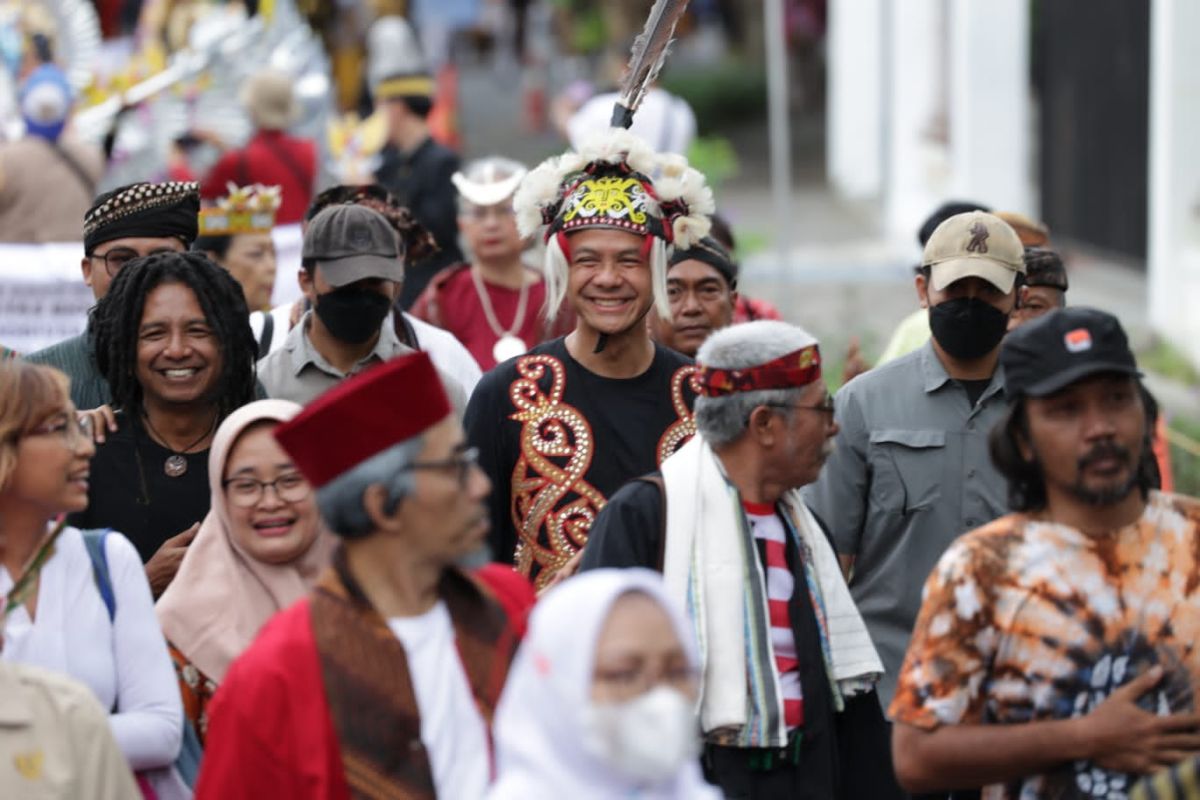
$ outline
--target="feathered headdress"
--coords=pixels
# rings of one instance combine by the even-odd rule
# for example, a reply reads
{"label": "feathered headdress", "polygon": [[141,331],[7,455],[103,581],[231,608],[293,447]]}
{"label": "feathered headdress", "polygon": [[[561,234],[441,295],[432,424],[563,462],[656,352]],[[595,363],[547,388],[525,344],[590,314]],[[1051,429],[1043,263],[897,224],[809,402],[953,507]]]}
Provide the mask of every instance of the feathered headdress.
{"label": "feathered headdress", "polygon": [[609,228],[647,237],[656,309],[663,318],[671,318],[666,291],[667,246],[686,249],[709,233],[715,202],[704,176],[678,154],[656,154],[645,142],[627,130],[639,105],[664,64],[675,26],[686,9],[688,0],[656,0],[643,31],[635,42],[610,129],[594,136],[577,151],[548,159],[526,176],[513,198],[518,225],[523,236],[531,236],[541,230],[547,245],[545,268],[548,317],[556,313],[565,294],[568,257],[567,233],[588,228]]}
{"label": "feathered headdress", "polygon": [[547,242],[557,233],[592,227],[607,227],[642,235],[652,235],[676,247],[687,248],[708,233],[715,204],[704,176],[679,155],[656,155],[640,138],[622,129],[610,129],[589,140],[578,153],[572,151],[545,161],[526,176],[513,198],[521,235],[530,237],[545,225],[544,237]]}
{"label": "feathered headdress", "polygon": [[664,65],[672,42],[675,28],[687,8],[688,0],[657,0],[649,13],[644,29],[633,44],[630,61],[619,88],[619,96],[614,108],[611,124],[614,128],[630,128],[634,114]]}

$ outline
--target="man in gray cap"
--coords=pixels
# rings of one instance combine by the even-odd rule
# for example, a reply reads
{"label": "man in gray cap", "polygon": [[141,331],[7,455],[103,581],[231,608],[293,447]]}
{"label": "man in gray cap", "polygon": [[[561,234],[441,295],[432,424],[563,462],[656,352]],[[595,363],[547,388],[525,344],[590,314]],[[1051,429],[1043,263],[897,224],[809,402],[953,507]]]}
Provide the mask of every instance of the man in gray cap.
{"label": "man in gray cap", "polygon": [[[394,228],[382,214],[363,206],[348,204],[327,207],[312,220],[304,236],[299,284],[312,307],[288,335],[283,347],[260,360],[257,373],[269,396],[306,404],[351,375],[397,356],[414,352],[397,338],[388,316],[404,275],[403,252]],[[467,401],[458,383],[441,376],[455,408],[461,412]]]}

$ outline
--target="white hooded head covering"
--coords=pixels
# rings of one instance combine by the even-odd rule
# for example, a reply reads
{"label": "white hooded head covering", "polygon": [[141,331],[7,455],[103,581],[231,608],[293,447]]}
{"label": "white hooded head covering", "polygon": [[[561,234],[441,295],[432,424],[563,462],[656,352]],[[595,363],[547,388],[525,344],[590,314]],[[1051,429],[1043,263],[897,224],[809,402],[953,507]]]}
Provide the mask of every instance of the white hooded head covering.
{"label": "white hooded head covering", "polygon": [[635,591],[649,596],[667,613],[693,667],[698,663],[691,628],[664,593],[661,575],[641,568],[594,570],[570,579],[547,594],[535,608],[530,618],[528,633],[514,661],[495,713],[494,730],[498,778],[487,800],[611,800],[615,798],[641,798],[657,800],[717,800],[721,794],[703,780],[698,761],[687,762],[670,781],[649,789],[640,789],[587,751],[584,745],[584,717],[590,704],[598,638],[617,598]]}

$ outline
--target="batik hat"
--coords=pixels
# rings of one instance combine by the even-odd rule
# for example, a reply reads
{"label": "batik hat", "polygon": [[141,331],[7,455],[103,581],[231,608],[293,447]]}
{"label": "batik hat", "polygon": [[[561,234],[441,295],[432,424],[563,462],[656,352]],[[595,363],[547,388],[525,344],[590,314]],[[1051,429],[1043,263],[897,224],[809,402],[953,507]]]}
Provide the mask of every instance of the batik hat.
{"label": "batik hat", "polygon": [[176,237],[189,247],[197,236],[200,204],[197,182],[165,182],[161,183],[134,183],[100,194],[85,214],[83,230],[85,253],[90,254],[96,246],[105,242],[128,237]]}
{"label": "batik hat", "polygon": [[281,203],[281,187],[256,184],[240,188],[232,182],[227,186],[229,194],[217,201],[216,205],[201,210],[199,216],[199,234],[206,236],[217,236],[253,233],[268,233],[274,228],[276,215]]}
{"label": "batik hat", "polygon": [[558,233],[600,227],[653,236],[680,248],[687,248],[707,234],[711,226],[710,217],[716,207],[704,176],[679,155],[656,155],[645,142],[627,130],[610,129],[590,140],[578,153],[570,152],[542,163],[525,178],[513,199],[522,235],[529,236],[545,226],[544,236],[547,241]]}

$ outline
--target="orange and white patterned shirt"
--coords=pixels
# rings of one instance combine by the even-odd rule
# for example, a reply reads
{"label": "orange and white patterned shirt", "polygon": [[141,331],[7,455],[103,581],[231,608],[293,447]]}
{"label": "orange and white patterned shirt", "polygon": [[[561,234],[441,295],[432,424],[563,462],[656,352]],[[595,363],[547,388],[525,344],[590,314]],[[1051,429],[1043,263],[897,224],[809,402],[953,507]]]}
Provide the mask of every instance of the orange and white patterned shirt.
{"label": "orange and white patterned shirt", "polygon": [[[1165,668],[1164,679],[1138,703],[1159,714],[1196,711],[1200,674],[1200,505],[1197,500],[1154,492],[1138,522],[1100,537],[1024,514],[1011,514],[959,538],[943,556],[925,585],[923,602],[890,709],[892,720],[928,729],[955,724],[1006,724],[1077,717],[1090,713],[1115,690],[1156,664]],[[1125,798],[1135,777],[1108,771],[1090,762],[1074,762],[1044,774],[985,788],[984,800],[1039,800],[1053,798]]]}

